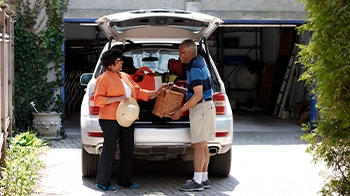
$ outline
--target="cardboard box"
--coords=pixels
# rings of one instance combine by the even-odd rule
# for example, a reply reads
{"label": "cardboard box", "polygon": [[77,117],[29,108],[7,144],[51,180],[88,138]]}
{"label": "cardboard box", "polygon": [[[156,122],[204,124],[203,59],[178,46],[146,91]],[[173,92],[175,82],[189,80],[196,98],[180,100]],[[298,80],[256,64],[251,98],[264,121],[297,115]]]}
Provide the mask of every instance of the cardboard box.
{"label": "cardboard box", "polygon": [[299,115],[303,113],[310,105],[310,101],[304,101],[296,103],[296,105],[293,112],[294,112],[295,115]]}
{"label": "cardboard box", "polygon": [[266,108],[269,101],[272,85],[274,77],[274,75],[276,64],[275,62],[270,62],[265,65],[265,68],[263,77],[259,94],[257,106],[261,108],[261,109],[265,109]]}

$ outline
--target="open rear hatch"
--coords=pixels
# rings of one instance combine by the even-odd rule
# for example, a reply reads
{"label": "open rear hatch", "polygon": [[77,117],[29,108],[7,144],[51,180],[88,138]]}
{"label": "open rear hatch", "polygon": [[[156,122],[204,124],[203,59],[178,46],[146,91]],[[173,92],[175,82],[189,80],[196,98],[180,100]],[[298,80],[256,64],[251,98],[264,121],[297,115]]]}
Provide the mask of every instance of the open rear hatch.
{"label": "open rear hatch", "polygon": [[182,40],[190,38],[197,42],[199,42],[201,38],[208,38],[223,21],[216,17],[204,14],[193,12],[179,10],[163,9],[149,9],[145,10],[141,10],[118,13],[109,15],[99,18],[96,22],[104,33],[107,38],[122,42],[131,41],[135,43],[139,41],[147,41],[154,42],[158,41],[163,42],[167,40],[181,42]]}

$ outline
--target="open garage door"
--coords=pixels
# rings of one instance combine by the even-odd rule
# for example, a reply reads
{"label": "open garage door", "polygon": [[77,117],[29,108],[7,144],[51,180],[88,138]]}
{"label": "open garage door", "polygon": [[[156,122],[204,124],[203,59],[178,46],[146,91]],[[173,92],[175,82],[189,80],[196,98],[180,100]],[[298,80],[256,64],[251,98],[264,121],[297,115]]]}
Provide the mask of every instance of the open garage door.
{"label": "open garage door", "polygon": [[301,66],[293,63],[297,60],[297,47],[294,46],[299,43],[307,43],[309,40],[309,34],[298,35],[295,28],[304,21],[292,20],[224,20],[224,22],[208,40],[212,56],[216,63],[221,76],[224,82],[233,110],[244,110],[254,112],[262,112],[267,115],[282,118],[287,118],[294,117],[294,114],[299,115],[299,111],[294,110],[301,103],[307,102],[309,98],[308,92],[305,88],[303,82],[298,82],[297,79],[302,71]]}
{"label": "open garage door", "polygon": [[[297,35],[295,27],[303,23],[305,21],[297,20],[224,20],[224,23],[214,33],[208,40],[210,47],[210,51],[225,85],[233,110],[243,110],[263,112],[267,115],[274,116],[274,112],[290,59],[292,55],[294,45],[297,43],[307,43],[309,40],[309,34]],[[65,69],[65,91],[66,111],[79,112],[81,100],[85,89],[79,84],[79,78],[82,73],[91,72],[104,45],[107,41],[106,37],[95,24],[95,19],[83,19],[79,20],[69,19],[65,19],[65,34],[66,38],[65,49],[66,56]],[[292,74],[293,79],[287,92],[286,93],[285,104],[278,109],[285,110],[284,115],[292,116],[299,111],[293,110],[298,107],[298,103],[303,103],[303,106],[309,99],[309,95],[302,82],[297,82],[296,79],[302,71],[300,66],[297,71]]]}
{"label": "open garage door", "polygon": [[84,87],[80,83],[80,76],[84,73],[92,73],[101,51],[107,40],[96,24],[94,23],[95,19],[82,19],[80,20],[65,20],[65,35],[66,39],[65,44],[65,69],[64,74],[65,82],[64,86],[65,91],[64,95],[65,99],[65,112],[80,112],[80,106],[84,92]]}

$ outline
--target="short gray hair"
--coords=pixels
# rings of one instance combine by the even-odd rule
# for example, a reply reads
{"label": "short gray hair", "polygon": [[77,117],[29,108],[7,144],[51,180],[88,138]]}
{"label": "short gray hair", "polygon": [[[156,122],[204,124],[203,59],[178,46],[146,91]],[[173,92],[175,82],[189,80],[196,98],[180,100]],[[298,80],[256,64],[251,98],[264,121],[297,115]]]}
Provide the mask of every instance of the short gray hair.
{"label": "short gray hair", "polygon": [[187,49],[192,50],[197,56],[197,48],[196,44],[193,40],[189,39],[185,39],[187,40],[182,41],[180,45],[184,45]]}

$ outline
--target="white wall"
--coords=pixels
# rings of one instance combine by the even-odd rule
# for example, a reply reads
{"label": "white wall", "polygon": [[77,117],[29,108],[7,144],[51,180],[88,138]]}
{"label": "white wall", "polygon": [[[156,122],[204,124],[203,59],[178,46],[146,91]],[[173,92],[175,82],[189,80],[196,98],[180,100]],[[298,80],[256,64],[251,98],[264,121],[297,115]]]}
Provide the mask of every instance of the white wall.
{"label": "white wall", "polygon": [[[304,20],[307,18],[307,14],[304,10],[304,4],[300,3],[296,0],[251,0],[247,1],[237,0],[198,0],[196,1],[184,0],[107,0],[99,1],[93,0],[75,0],[69,2],[68,11],[65,15],[65,18],[96,18],[113,13],[138,9],[161,8],[171,8],[184,10],[187,8],[200,7],[200,12],[216,16],[223,19],[234,20],[253,20],[282,19],[286,20],[293,19],[300,19]],[[197,4],[193,6],[189,6],[190,3]]]}

